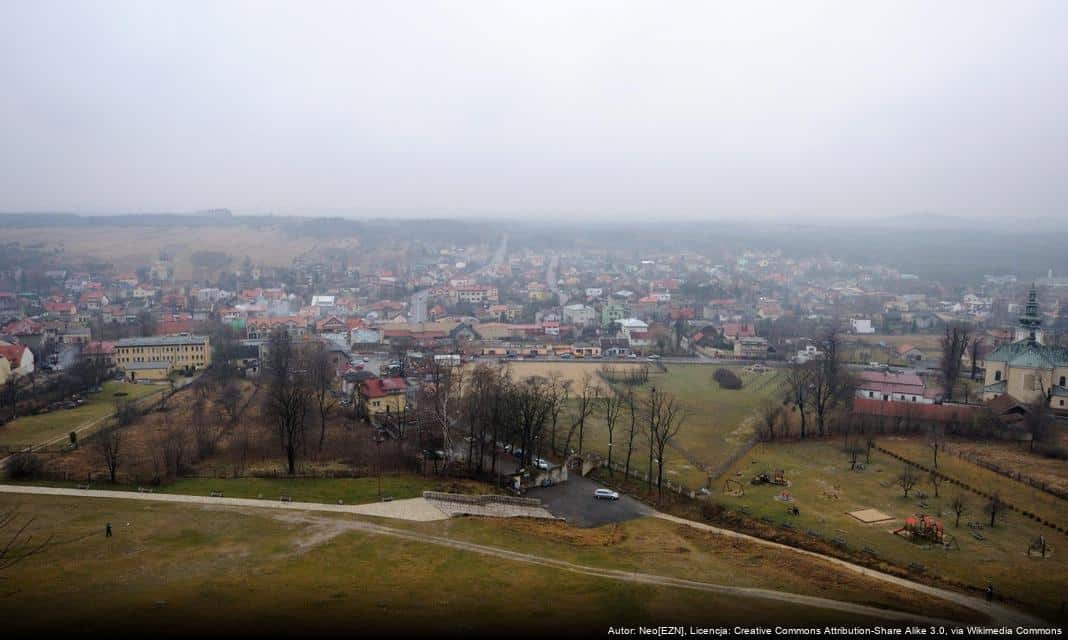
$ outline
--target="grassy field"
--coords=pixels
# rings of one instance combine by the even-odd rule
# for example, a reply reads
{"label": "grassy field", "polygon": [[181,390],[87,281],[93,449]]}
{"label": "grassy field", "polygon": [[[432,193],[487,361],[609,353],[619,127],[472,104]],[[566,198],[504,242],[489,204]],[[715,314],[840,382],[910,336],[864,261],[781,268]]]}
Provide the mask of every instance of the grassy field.
{"label": "grassy field", "polygon": [[[505,365],[514,380],[522,380],[529,377],[535,376],[547,378],[554,374],[558,374],[562,381],[570,381],[573,393],[578,391],[585,375],[591,376],[591,383],[597,387],[601,393],[607,392],[608,387],[597,373],[607,364],[598,360],[588,361],[573,361],[569,362],[528,360],[511,360]],[[609,366],[620,372],[642,366],[641,364],[611,362]]]}
{"label": "grassy field", "polygon": [[[777,372],[754,374],[745,372],[743,367],[729,367],[743,379],[743,388],[739,390],[723,390],[712,378],[715,367],[691,365],[670,365],[666,373],[652,372],[648,385],[639,388],[638,394],[647,394],[652,386],[675,395],[685,410],[686,419],[676,439],[676,448],[665,459],[665,477],[695,489],[706,484],[707,476],[696,463],[715,469],[725,463],[752,439],[755,432],[754,414],[764,401],[777,396],[781,378]],[[608,437],[602,414],[599,408],[588,422],[584,440],[589,449],[606,456]],[[629,427],[629,417],[625,416],[616,428],[615,441],[621,443]],[[637,453],[631,463],[644,472],[647,465],[647,454]],[[613,456],[618,461],[625,450],[617,443]]]}
{"label": "grassy field", "polygon": [[[209,627],[217,631],[301,628],[305,633],[350,624],[364,630],[380,628],[465,632],[529,633],[531,629],[603,633],[608,625],[715,623],[872,624],[874,620],[789,604],[663,587],[629,584],[479,555],[472,552],[350,530],[347,517],[316,517],[290,512],[275,514],[171,504],[0,495],[0,511],[17,505],[23,518],[33,517],[34,533],[56,535],[54,546],[5,573],[0,608],[9,632],[73,628],[94,633],[152,628],[174,634]],[[669,523],[643,521],[573,537],[555,525],[463,519],[406,528],[599,566],[663,568],[660,575],[686,575],[706,581],[729,580],[732,584],[777,588],[952,617],[977,617],[951,606],[887,589],[859,577],[818,573],[805,561],[788,562],[763,549],[721,548],[701,534],[675,531]],[[103,537],[104,522],[113,523],[115,537]],[[820,576],[818,587],[805,577]]]}
{"label": "grassy field", "polygon": [[[380,501],[378,477],[355,478],[248,478],[226,479],[204,478],[184,478],[153,488],[158,493],[206,496],[215,491],[222,491],[225,497],[277,500],[284,495],[297,502],[306,502],[335,504],[340,500],[345,504],[361,504]],[[384,474],[381,480],[382,496],[397,499],[418,497],[425,491],[443,491],[457,493],[492,493],[491,487],[469,480],[449,480],[405,474]],[[138,485],[112,484],[105,482],[93,484],[92,489],[123,491],[137,491]],[[37,486],[76,487],[80,482],[44,481],[26,482]]]}
{"label": "grassy field", "polygon": [[91,423],[113,412],[115,400],[136,400],[163,390],[161,386],[125,383],[118,381],[109,381],[103,384],[101,392],[88,395],[86,403],[77,408],[21,417],[0,427],[0,446],[13,446],[36,445],[65,436],[71,431]]}
{"label": "grassy field", "polygon": [[[1052,522],[1068,527],[1068,501],[1054,496],[986,469],[950,454],[941,453],[938,457],[938,471],[987,493],[997,492],[1004,501],[1031,512]],[[933,451],[923,439],[911,438],[881,438],[878,443],[888,450],[908,459],[931,468],[933,464]]]}
{"label": "grassy field", "polygon": [[[826,539],[840,538],[853,550],[873,549],[878,557],[904,567],[917,562],[933,574],[981,589],[990,581],[998,591],[1016,599],[1030,602],[1047,615],[1059,608],[1068,579],[1068,556],[1059,549],[1068,548],[1068,538],[1014,512],[1004,511],[995,528],[990,528],[983,498],[944,483],[937,499],[927,479],[923,478],[906,499],[894,480],[903,472],[903,463],[873,450],[871,462],[861,472],[852,472],[840,440],[816,442],[760,444],[721,477],[713,498],[734,509],[745,508],[754,517],[767,518],[775,524],[788,523],[800,532],[811,531]],[[950,550],[932,549],[892,534],[906,517],[919,513],[927,513],[941,520],[960,548]],[[785,488],[771,485],[755,486],[748,482],[755,473],[782,469],[791,485],[787,489],[801,515],[788,515],[785,503],[775,499]],[[873,507],[893,517],[893,521],[866,525],[846,514],[851,511]],[[1044,534],[1055,549],[1051,558],[1029,558],[1026,552],[1030,542]],[[968,509],[956,529],[950,503],[957,494],[964,495]],[[735,479],[743,485],[745,495],[735,498],[722,493],[725,479]],[[981,541],[972,536],[969,522],[985,523]],[[839,498],[831,498],[836,486]],[[893,449],[892,442],[879,444]]]}

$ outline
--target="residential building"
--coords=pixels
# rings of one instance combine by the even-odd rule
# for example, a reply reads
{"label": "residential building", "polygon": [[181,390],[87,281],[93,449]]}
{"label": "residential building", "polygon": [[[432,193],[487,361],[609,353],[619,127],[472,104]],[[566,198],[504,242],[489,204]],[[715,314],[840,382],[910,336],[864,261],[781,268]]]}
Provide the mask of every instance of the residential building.
{"label": "residential building", "polygon": [[206,336],[184,336],[178,335],[141,338],[128,338],[117,341],[114,346],[113,357],[116,365],[126,373],[129,380],[136,381],[151,376],[156,379],[161,368],[167,369],[164,377],[172,371],[179,369],[199,370],[211,363],[210,339]]}

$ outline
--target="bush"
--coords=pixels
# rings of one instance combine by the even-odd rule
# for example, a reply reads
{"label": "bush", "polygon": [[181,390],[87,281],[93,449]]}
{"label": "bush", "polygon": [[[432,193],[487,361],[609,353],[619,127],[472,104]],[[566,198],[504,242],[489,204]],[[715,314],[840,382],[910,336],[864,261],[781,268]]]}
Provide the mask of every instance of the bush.
{"label": "bush", "polygon": [[714,372],[713,377],[716,382],[724,389],[737,390],[742,388],[743,384],[739,376],[729,369],[723,368],[719,368]]}
{"label": "bush", "polygon": [[9,457],[7,465],[7,474],[10,479],[18,480],[33,479],[42,469],[43,465],[41,460],[36,454],[27,451],[15,453]]}

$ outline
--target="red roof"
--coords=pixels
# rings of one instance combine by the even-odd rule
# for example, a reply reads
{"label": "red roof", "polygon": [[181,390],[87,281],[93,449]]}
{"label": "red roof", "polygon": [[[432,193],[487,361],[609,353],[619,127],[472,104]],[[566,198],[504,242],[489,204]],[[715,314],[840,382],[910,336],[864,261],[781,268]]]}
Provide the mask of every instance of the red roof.
{"label": "red roof", "polygon": [[750,324],[728,323],[723,325],[722,329],[724,336],[729,338],[752,337],[756,337],[756,334],[754,326]]}
{"label": "red roof", "polygon": [[911,417],[912,419],[947,423],[971,421],[976,408],[972,406],[956,405],[924,404],[904,402],[894,402],[862,398],[855,398],[853,402],[853,413],[857,414],[897,418]]}
{"label": "red roof", "polygon": [[82,353],[85,355],[109,355],[113,353],[115,345],[114,341],[94,341],[85,344]]}
{"label": "red roof", "polygon": [[361,383],[362,392],[365,397],[372,398],[377,398],[404,393],[407,388],[407,383],[404,378],[396,377],[391,378],[371,378],[366,380]]}
{"label": "red roof", "polygon": [[9,345],[0,345],[0,356],[6,359],[11,364],[12,368],[16,368],[21,365],[23,354],[26,349],[25,345],[17,344],[13,344]]}

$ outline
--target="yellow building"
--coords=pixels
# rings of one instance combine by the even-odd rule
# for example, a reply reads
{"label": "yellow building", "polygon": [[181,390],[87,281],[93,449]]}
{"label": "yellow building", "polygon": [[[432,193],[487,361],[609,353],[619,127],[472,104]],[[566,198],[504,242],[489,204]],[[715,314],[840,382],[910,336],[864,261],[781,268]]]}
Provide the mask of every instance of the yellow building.
{"label": "yellow building", "polygon": [[115,343],[113,358],[115,363],[131,381],[165,379],[173,370],[197,370],[205,368],[211,361],[211,351],[209,337],[181,335],[122,339]]}
{"label": "yellow building", "polygon": [[395,377],[393,378],[372,378],[362,381],[360,388],[360,399],[368,414],[373,416],[380,414],[401,414],[406,410],[407,384],[405,378]]}
{"label": "yellow building", "polygon": [[990,400],[1006,394],[1022,402],[1033,402],[1046,398],[1051,408],[1058,411],[1068,411],[1068,349],[1042,344],[1041,319],[1039,315],[1035,289],[1031,289],[1025,313],[1020,319],[1016,341],[1000,345],[984,359],[985,375],[983,393],[983,400]]}

